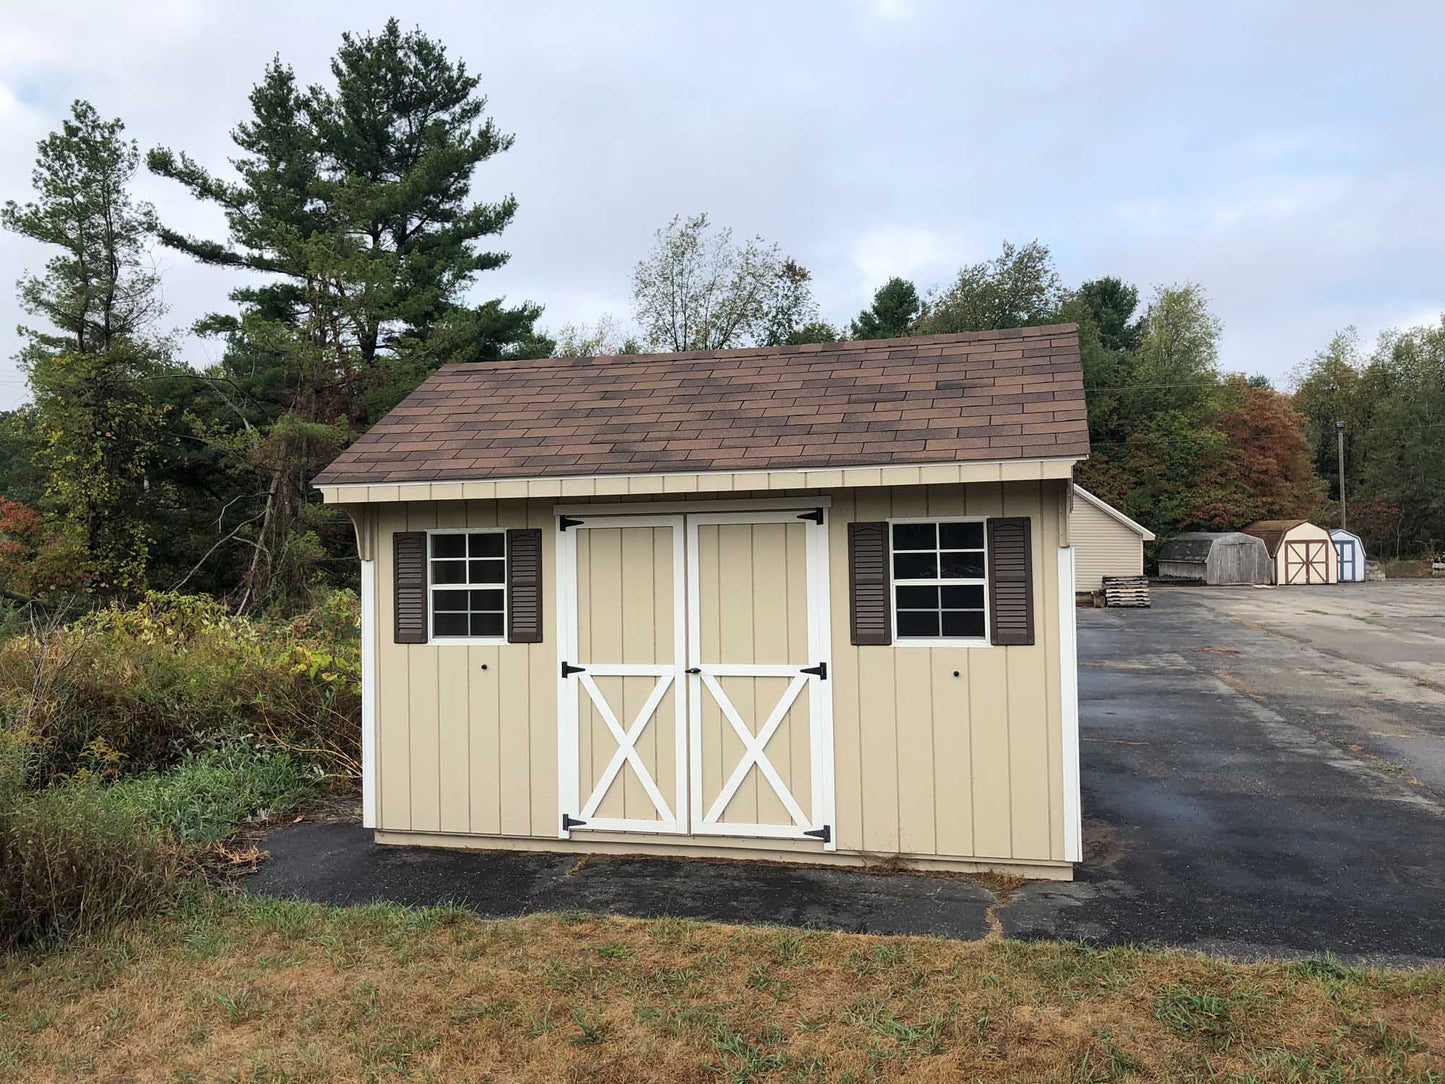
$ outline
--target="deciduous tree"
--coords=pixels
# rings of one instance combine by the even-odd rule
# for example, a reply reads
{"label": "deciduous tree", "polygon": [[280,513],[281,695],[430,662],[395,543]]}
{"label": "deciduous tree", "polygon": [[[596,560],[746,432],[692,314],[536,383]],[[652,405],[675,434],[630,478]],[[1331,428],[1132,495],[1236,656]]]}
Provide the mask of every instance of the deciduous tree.
{"label": "deciduous tree", "polygon": [[1237,373],[1224,382],[1225,409],[1220,425],[1231,444],[1230,484],[1239,489],[1245,509],[1240,520],[1310,517],[1318,505],[1324,489],[1311,461],[1305,419],[1284,394],[1253,384]]}
{"label": "deciduous tree", "polygon": [[916,327],[918,334],[950,333],[989,330],[1044,324],[1056,319],[1063,296],[1062,283],[1053,265],[1049,248],[1036,240],[1019,248],[1005,241],[999,257],[963,267],[952,284],[928,297]]}
{"label": "deciduous tree", "polygon": [[635,266],[633,288],[636,318],[650,347],[678,351],[723,349],[757,344],[780,345],[793,341],[796,333],[815,322],[817,311],[811,296],[808,271],[791,258],[784,257],[779,246],[757,237],[735,244],[730,228],[713,229],[706,213],[687,218],[676,216],[655,234],[652,250]]}
{"label": "deciduous tree", "polygon": [[1345,422],[1345,480],[1350,526],[1361,533],[1369,549],[1398,556],[1425,555],[1445,545],[1445,318],[1437,325],[1393,330],[1383,334],[1367,356],[1353,328],[1342,330],[1325,349],[1294,371],[1294,403],[1307,420],[1312,459],[1319,474],[1329,481],[1331,499],[1338,505],[1336,421]]}
{"label": "deciduous tree", "polygon": [[556,333],[555,355],[559,357],[589,357],[636,354],[641,353],[641,346],[633,335],[625,331],[611,314],[604,314],[592,326],[585,323],[563,325]]}

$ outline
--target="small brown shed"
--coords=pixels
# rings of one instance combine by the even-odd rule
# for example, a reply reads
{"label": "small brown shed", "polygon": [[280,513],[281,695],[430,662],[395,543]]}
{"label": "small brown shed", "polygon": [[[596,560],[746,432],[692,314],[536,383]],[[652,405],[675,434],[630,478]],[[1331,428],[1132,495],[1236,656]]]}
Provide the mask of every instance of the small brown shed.
{"label": "small brown shed", "polygon": [[380,843],[765,858],[860,864],[885,853],[913,866],[1068,878],[1081,855],[1074,608],[1075,565],[1068,515],[1072,468],[1089,451],[1076,328],[1066,325],[982,333],[767,349],[446,365],[336,460],[315,484],[354,519],[362,565],[364,821]]}
{"label": "small brown shed", "polygon": [[1266,520],[1256,522],[1244,528],[1243,532],[1263,540],[1273,562],[1273,582],[1278,585],[1313,585],[1332,584],[1338,582],[1338,556],[1329,531],[1304,520]]}

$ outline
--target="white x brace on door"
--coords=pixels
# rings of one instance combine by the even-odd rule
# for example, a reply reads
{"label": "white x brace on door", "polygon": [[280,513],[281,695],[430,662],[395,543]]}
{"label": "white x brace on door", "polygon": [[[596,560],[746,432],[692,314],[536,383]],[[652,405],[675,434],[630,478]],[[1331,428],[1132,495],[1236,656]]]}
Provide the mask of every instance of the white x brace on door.
{"label": "white x brace on door", "polygon": [[590,516],[582,521],[563,521],[558,543],[559,599],[562,634],[559,745],[559,788],[562,836],[574,830],[682,833],[686,831],[687,763],[683,671],[685,659],[684,565],[684,522],[681,516]]}
{"label": "white x brace on door", "polygon": [[822,509],[810,512],[774,511],[702,513],[688,516],[688,640],[690,777],[692,834],[820,839],[833,850],[833,770],[826,534]]}
{"label": "white x brace on door", "polygon": [[583,515],[559,520],[558,566],[561,637],[559,784],[562,837],[579,830],[817,839],[834,850],[827,539],[822,510],[700,512],[686,515]]}

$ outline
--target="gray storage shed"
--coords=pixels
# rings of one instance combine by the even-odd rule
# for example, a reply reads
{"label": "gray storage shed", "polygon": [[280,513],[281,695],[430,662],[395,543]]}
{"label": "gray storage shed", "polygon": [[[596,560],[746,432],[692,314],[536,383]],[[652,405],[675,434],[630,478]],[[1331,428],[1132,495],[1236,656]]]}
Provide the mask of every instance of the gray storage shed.
{"label": "gray storage shed", "polygon": [[1239,532],[1188,532],[1174,538],[1161,547],[1158,556],[1158,572],[1162,579],[1190,580],[1211,585],[1244,584],[1270,584],[1272,579],[1273,563],[1263,539]]}

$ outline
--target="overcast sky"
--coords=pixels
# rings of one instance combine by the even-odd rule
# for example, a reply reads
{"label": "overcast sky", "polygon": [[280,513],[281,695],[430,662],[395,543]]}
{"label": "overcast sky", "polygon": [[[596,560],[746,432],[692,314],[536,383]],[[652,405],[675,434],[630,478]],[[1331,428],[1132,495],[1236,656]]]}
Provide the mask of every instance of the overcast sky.
{"label": "overcast sky", "polygon": [[[1113,273],[1141,286],[1192,279],[1204,284],[1223,323],[1222,366],[1282,378],[1348,323],[1370,339],[1383,328],[1437,320],[1445,306],[1445,3],[1229,4],[932,3],[920,0],[819,3],[466,3],[274,2],[5,3],[0,6],[0,198],[27,198],[34,142],[57,126],[76,96],[123,120],[143,149],[168,145],[221,170],[232,150],[228,136],[266,62],[277,53],[307,82],[322,80],[342,30],[375,31],[393,11],[437,38],[482,74],[491,114],[516,146],[477,171],[477,198],[516,194],[520,212],[501,240],[511,262],[481,277],[474,296],[543,302],[546,328],[612,313],[630,320],[630,269],[671,215],[704,210],[740,234],[763,234],[812,270],[823,316],[841,325],[894,273],[935,286],[963,264],[995,255],[1003,239],[1049,243],[1066,284]],[[3,234],[0,248],[0,408],[25,396],[14,362],[20,314],[10,284],[45,259],[39,247]],[[170,323],[182,329],[204,312],[224,308],[236,276],[160,252]],[[221,235],[219,218],[169,183],[144,175],[137,186],[173,227]],[[213,361],[215,344],[183,339],[189,362]]]}

